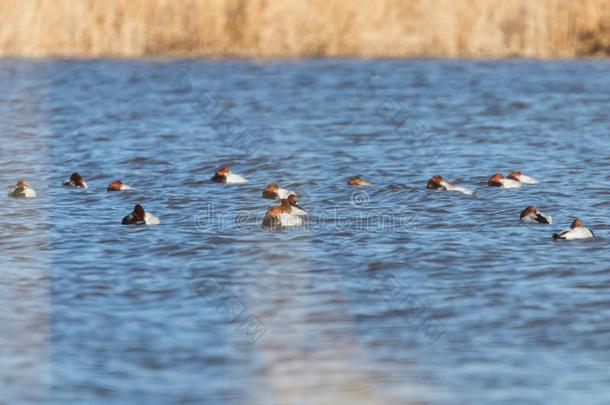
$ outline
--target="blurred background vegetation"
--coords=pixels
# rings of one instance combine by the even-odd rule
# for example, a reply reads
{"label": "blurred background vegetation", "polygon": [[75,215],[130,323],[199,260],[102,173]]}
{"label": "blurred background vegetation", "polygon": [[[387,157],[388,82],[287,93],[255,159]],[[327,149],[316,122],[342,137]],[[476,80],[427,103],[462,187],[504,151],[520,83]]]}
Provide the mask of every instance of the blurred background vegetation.
{"label": "blurred background vegetation", "polygon": [[556,57],[610,56],[610,0],[183,0],[0,0],[0,56],[125,57],[154,56],[220,56],[271,57],[336,56],[391,57]]}

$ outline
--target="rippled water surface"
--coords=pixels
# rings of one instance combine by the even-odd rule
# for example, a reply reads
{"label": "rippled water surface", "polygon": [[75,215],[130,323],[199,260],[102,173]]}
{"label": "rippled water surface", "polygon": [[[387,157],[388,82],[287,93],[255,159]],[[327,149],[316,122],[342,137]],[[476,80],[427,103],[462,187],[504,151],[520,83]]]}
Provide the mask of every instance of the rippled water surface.
{"label": "rippled water surface", "polygon": [[[295,61],[195,60],[105,61],[0,60],[0,183],[5,190],[0,198],[0,323],[0,402],[105,403],[401,404],[540,403],[608,403],[610,399],[610,252],[610,65],[609,61],[405,61],[317,60]],[[298,192],[311,218],[303,229],[266,232],[259,227],[260,217],[273,202],[261,198],[262,188],[272,181]],[[538,185],[509,191],[485,186],[487,176],[519,169],[543,181]],[[557,243],[550,236],[577,216],[596,232],[595,240]],[[137,201],[162,219],[157,227],[132,227],[119,224]],[[474,197],[425,189],[426,180],[435,173],[476,190]],[[249,184],[228,186],[209,182],[214,169],[225,164],[250,180]],[[534,204],[555,218],[552,225],[521,225],[518,220],[521,209]],[[6,193],[19,178],[27,178],[40,197],[28,201],[7,198]],[[89,182],[88,190],[67,189],[60,184],[75,170]],[[375,183],[369,188],[348,188],[345,178],[360,174]],[[107,183],[120,178],[135,190],[106,194]]]}

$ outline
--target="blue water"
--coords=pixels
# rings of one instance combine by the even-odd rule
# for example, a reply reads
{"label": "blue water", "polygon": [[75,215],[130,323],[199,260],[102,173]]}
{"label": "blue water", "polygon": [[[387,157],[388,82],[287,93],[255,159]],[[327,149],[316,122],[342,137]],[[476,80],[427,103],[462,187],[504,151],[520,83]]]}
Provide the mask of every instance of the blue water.
{"label": "blue water", "polygon": [[[332,404],[610,403],[610,272],[608,242],[610,235],[610,61],[310,60],[297,61],[197,60],[76,61],[0,59],[0,182],[6,191],[20,178],[27,178],[40,197],[29,201],[0,196],[0,403],[173,403]],[[274,202],[260,198],[263,187],[272,181],[297,192],[311,217],[304,228],[280,231],[261,230],[260,217]],[[543,182],[512,191],[487,187],[485,181],[492,173],[520,170]],[[588,241],[554,242],[550,236],[579,216],[597,235]],[[162,220],[157,227],[132,227],[119,224],[137,201]],[[425,189],[426,179],[435,174],[476,190],[474,197]],[[224,164],[250,180],[249,184],[228,186],[209,182],[214,169]],[[522,225],[518,214],[528,205],[536,205],[555,219],[553,225]],[[86,190],[63,188],[60,183],[77,170],[90,185]],[[344,180],[360,174],[375,183],[371,188],[350,188]],[[135,188],[132,192],[106,193],[106,185],[116,178]]]}

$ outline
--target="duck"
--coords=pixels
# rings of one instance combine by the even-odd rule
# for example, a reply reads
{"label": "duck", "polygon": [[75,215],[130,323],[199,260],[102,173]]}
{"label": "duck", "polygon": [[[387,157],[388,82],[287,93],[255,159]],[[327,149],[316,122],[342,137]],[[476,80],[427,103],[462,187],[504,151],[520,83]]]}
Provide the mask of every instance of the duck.
{"label": "duck", "polygon": [[9,192],[8,196],[16,198],[35,198],[36,194],[35,190],[29,186],[29,183],[24,179],[20,179],[16,184],[13,189]]}
{"label": "duck", "polygon": [[357,176],[353,176],[347,179],[346,184],[352,186],[368,186],[372,185],[372,183],[358,175]]}
{"label": "duck", "polygon": [[143,207],[139,204],[136,204],[132,212],[126,216],[122,220],[122,224],[133,225],[155,225],[160,224],[159,218],[150,213],[145,211]]}
{"label": "duck", "polygon": [[248,181],[243,177],[239,175],[232,173],[229,167],[225,166],[219,168],[215,171],[214,175],[211,179],[212,181],[217,182],[228,184],[234,184],[247,183]]}
{"label": "duck", "polygon": [[107,188],[107,192],[118,191],[128,190],[132,189],[131,187],[126,185],[120,180],[115,180],[109,184]]}
{"label": "duck", "polygon": [[279,227],[301,226],[304,222],[303,217],[307,215],[306,211],[299,206],[295,194],[290,194],[287,199],[282,199],[280,205],[272,207],[267,211],[262,221],[262,225],[268,227]]}
{"label": "duck", "polygon": [[506,188],[521,188],[521,182],[513,179],[509,179],[505,178],[500,173],[496,173],[488,179],[488,185],[497,187]]}
{"label": "duck", "polygon": [[522,174],[522,172],[518,171],[513,171],[506,177],[509,179],[519,181],[520,183],[527,184],[538,184],[539,182],[538,180],[532,177]]}
{"label": "duck", "polygon": [[552,217],[543,213],[535,206],[529,206],[523,210],[520,215],[520,220],[526,223],[552,224]]}
{"label": "duck", "polygon": [[583,222],[579,218],[575,218],[571,224],[570,228],[564,230],[560,232],[556,233],[552,236],[554,240],[564,240],[585,239],[595,237],[592,231],[584,226]]}
{"label": "duck", "polygon": [[468,195],[473,195],[474,191],[470,189],[458,186],[447,182],[442,176],[436,175],[430,178],[427,183],[427,189],[436,189],[450,191],[454,191],[462,193]]}
{"label": "duck", "polygon": [[265,188],[262,193],[263,198],[272,199],[286,199],[290,195],[295,193],[286,189],[280,188],[277,183],[269,183]]}
{"label": "duck", "polygon": [[83,188],[83,189],[87,188],[87,185],[83,178],[79,173],[75,172],[70,177],[70,178],[64,181],[63,185],[78,188]]}

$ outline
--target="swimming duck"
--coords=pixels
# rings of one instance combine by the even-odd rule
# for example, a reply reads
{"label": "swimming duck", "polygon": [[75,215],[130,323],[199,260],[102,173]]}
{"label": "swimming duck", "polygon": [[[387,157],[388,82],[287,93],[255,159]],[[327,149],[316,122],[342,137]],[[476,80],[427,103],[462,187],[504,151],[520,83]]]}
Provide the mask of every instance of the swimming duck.
{"label": "swimming duck", "polygon": [[122,224],[148,225],[156,225],[160,223],[159,218],[148,212],[146,212],[142,206],[138,204],[136,204],[132,213],[129,214],[122,219]]}
{"label": "swimming duck", "polygon": [[118,191],[128,190],[132,188],[131,187],[126,185],[120,180],[115,180],[109,184],[107,188],[107,192]]}
{"label": "swimming duck", "polygon": [[584,226],[583,222],[579,218],[573,219],[573,221],[569,229],[566,229],[558,233],[553,234],[553,239],[558,240],[564,240],[583,239],[595,237],[594,236],[593,232]]}
{"label": "swimming duck", "polygon": [[427,189],[435,189],[460,192],[467,195],[473,195],[474,191],[470,189],[462,187],[456,186],[454,184],[446,182],[442,176],[435,175],[430,178],[427,183]]}
{"label": "swimming duck", "polygon": [[295,194],[290,194],[288,198],[281,200],[280,206],[271,207],[266,213],[262,222],[263,226],[272,227],[283,226],[281,227],[295,226],[299,226],[303,224],[303,217],[308,214],[299,206]]}
{"label": "swimming duck", "polygon": [[75,172],[71,175],[69,179],[65,180],[63,184],[65,186],[67,186],[79,188],[87,188],[87,185],[83,178],[80,174]]}
{"label": "swimming duck", "polygon": [[265,189],[263,190],[262,195],[264,198],[273,199],[285,199],[291,194],[296,194],[293,192],[279,187],[278,183],[272,183],[267,185]]}
{"label": "swimming duck", "polygon": [[526,223],[530,223],[551,224],[552,222],[552,217],[541,212],[537,207],[533,206],[529,206],[523,210],[520,215],[520,220]]}
{"label": "swimming duck", "polygon": [[35,198],[36,194],[35,189],[31,188],[26,180],[22,179],[17,182],[13,189],[9,192],[8,196],[18,198]]}
{"label": "swimming duck", "polygon": [[519,183],[528,184],[537,184],[540,182],[539,181],[532,177],[523,174],[519,171],[513,171],[506,177],[509,179],[515,180],[521,182]]}
{"label": "swimming duck", "polygon": [[228,184],[232,184],[247,183],[248,181],[243,177],[236,174],[232,173],[229,167],[223,166],[215,171],[214,175],[211,181],[224,183]]}
{"label": "swimming duck", "polygon": [[347,179],[347,184],[351,186],[368,186],[372,185],[372,183],[358,175],[359,176],[353,176]]}
{"label": "swimming duck", "polygon": [[502,174],[498,173],[493,174],[488,180],[488,185],[497,187],[506,188],[521,188],[521,182],[513,179],[509,179],[503,178]]}

